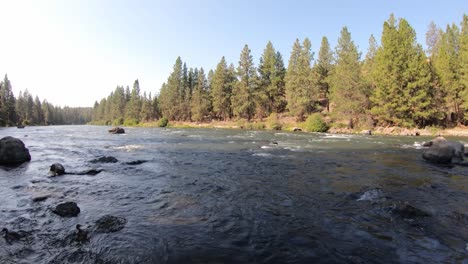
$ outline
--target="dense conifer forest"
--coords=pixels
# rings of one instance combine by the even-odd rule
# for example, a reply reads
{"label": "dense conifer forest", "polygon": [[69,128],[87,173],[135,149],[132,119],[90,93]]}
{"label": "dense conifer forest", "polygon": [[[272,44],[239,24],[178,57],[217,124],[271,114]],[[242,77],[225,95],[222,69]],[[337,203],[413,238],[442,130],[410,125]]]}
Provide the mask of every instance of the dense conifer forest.
{"label": "dense conifer forest", "polygon": [[362,127],[385,126],[417,127],[434,126],[446,127],[468,123],[468,71],[468,16],[464,15],[460,24],[452,24],[442,28],[431,22],[426,33],[427,51],[417,42],[415,31],[405,19],[397,19],[392,15],[384,22],[380,44],[371,34],[367,52],[363,56],[353,41],[351,33],[347,27],[343,27],[336,47],[330,47],[328,39],[323,36],[317,56],[311,49],[310,39],[295,40],[286,67],[283,55],[276,51],[272,43],[268,42],[256,66],[248,45],[243,46],[238,64],[228,63],[223,56],[214,70],[207,71],[202,68],[190,68],[178,57],[174,65],[173,70],[157,96],[141,94],[137,79],[132,88],[119,86],[107,97],[94,104],[93,122],[107,124],[134,124],[164,117],[170,120],[187,121],[200,121],[242,119],[260,119],[283,113],[293,116],[300,122],[313,113],[320,113],[336,126]]}
{"label": "dense conifer forest", "polygon": [[353,41],[351,33],[346,26],[342,28],[336,47],[330,47],[327,37],[323,37],[317,55],[311,50],[312,44],[308,38],[295,40],[286,65],[283,55],[275,50],[273,43],[268,42],[257,65],[247,44],[241,51],[238,63],[229,63],[223,56],[214,70],[188,67],[180,57],[176,59],[172,72],[157,94],[141,93],[138,79],[131,86],[117,86],[108,97],[95,102],[91,111],[86,108],[58,108],[31,96],[27,91],[14,98],[7,76],[1,84],[0,125],[8,125],[19,123],[44,124],[83,123],[89,121],[94,124],[121,125],[134,125],[159,119],[164,117],[170,120],[181,121],[208,122],[212,120],[262,120],[269,117],[292,116],[298,121],[303,121],[308,117],[320,113],[332,126],[353,128],[383,126],[418,127],[434,126],[445,127],[468,124],[468,16],[464,15],[461,22],[441,27],[431,22],[426,33],[426,50],[416,41],[416,33],[407,20],[391,15],[383,25],[380,43],[371,34],[367,51],[363,55]]}

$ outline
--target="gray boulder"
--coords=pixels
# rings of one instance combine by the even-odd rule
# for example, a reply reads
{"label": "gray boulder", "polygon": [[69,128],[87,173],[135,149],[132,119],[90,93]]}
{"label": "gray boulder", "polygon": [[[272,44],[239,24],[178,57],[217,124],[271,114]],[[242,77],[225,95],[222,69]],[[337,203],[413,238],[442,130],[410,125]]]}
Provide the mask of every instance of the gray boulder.
{"label": "gray boulder", "polygon": [[53,176],[59,176],[65,174],[65,169],[63,165],[59,163],[55,163],[50,166],[50,171],[49,173]]}
{"label": "gray boulder", "polygon": [[73,217],[77,216],[80,212],[80,209],[75,202],[67,202],[59,204],[51,211],[54,213],[62,217]]}
{"label": "gray boulder", "polygon": [[433,163],[442,164],[460,163],[463,162],[464,158],[465,149],[463,144],[459,142],[453,141],[448,141],[442,137],[438,137],[422,145],[430,148],[423,151],[422,157],[426,160]]}
{"label": "gray boulder", "polygon": [[110,133],[113,134],[124,134],[125,132],[126,131],[122,128],[118,127],[115,127],[107,131]]}
{"label": "gray boulder", "polygon": [[4,165],[11,166],[19,165],[24,162],[30,161],[31,157],[29,151],[21,140],[13,137],[7,136],[0,139],[0,165]]}

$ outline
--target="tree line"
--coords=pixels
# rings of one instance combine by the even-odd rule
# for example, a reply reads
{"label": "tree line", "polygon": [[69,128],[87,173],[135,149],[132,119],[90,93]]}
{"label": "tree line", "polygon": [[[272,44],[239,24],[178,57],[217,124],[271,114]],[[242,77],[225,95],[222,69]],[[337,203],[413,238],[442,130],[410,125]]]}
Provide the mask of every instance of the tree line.
{"label": "tree line", "polygon": [[256,67],[248,45],[244,46],[237,65],[229,64],[223,56],[215,69],[207,72],[202,68],[188,68],[181,58],[177,58],[170,75],[161,88],[158,95],[141,95],[138,80],[134,83],[133,88],[118,86],[110,95],[94,105],[92,118],[94,123],[113,124],[135,124],[165,117],[170,120],[197,121],[240,119],[262,119],[273,114],[288,114],[301,121],[313,113],[321,113],[337,126],[362,127],[383,126],[422,127],[431,125],[446,126],[468,123],[468,40],[468,16],[464,15],[459,26],[455,24],[447,25],[444,30],[431,23],[426,34],[427,51],[417,42],[415,31],[404,18],[397,19],[392,15],[384,22],[380,45],[371,34],[368,49],[364,57],[354,42],[347,27],[342,28],[336,47],[332,49],[327,38],[323,36],[316,60],[309,38],[295,41],[286,68],[282,55],[268,42]]}
{"label": "tree line", "polygon": [[57,107],[45,100],[41,101],[38,96],[33,97],[26,89],[23,93],[21,90],[17,99],[12,92],[12,85],[6,74],[4,78],[0,83],[0,126],[34,125],[53,125],[76,124],[85,124],[91,121],[92,113],[92,108],[88,107]]}

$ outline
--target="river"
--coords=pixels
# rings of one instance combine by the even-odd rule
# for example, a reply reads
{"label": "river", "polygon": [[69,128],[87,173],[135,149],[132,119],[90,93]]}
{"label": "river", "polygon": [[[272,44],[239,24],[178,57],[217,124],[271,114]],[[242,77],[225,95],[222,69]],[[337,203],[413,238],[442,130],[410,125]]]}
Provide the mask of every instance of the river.
{"label": "river", "polygon": [[[429,164],[421,159],[421,143],[431,138],[297,133],[288,132],[206,129],[125,128],[127,134],[117,135],[107,134],[107,127],[91,126],[49,126],[51,127],[0,128],[0,137],[13,136],[21,139],[30,151],[33,160],[14,169],[0,168],[0,228],[30,233],[28,239],[10,243],[0,237],[0,263],[464,263],[468,263],[468,168],[459,166],[442,167]],[[97,233],[92,231],[98,219],[106,214],[127,219],[123,230],[111,233]],[[58,203],[75,201],[82,210],[77,217],[63,218],[51,212]],[[91,169],[103,169],[98,175],[68,175],[49,177],[49,166],[57,161],[70,173]],[[81,224],[89,233],[89,243],[67,243],[67,237],[74,233],[76,224]],[[425,212],[428,216],[398,214],[395,207],[406,203]],[[103,156],[112,156],[118,159],[118,163],[93,163],[89,161]],[[33,197],[48,196],[46,201],[33,202]],[[139,160],[146,162],[134,166],[126,163]],[[373,192],[378,193],[377,198],[365,198]],[[468,138],[454,138],[467,144]]]}

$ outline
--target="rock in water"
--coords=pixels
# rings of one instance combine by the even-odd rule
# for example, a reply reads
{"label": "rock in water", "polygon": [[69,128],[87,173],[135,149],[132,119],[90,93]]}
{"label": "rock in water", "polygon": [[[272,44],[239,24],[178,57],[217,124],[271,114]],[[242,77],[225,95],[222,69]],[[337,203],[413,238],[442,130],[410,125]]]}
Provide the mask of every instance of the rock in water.
{"label": "rock in water", "polygon": [[14,166],[19,165],[24,162],[30,161],[31,157],[29,151],[21,140],[13,137],[7,136],[0,139],[0,165]]}
{"label": "rock in water", "polygon": [[356,200],[359,201],[369,201],[374,203],[375,202],[382,202],[386,200],[385,196],[382,190],[380,189],[373,189],[363,193],[359,199]]}
{"label": "rock in water", "polygon": [[430,216],[430,214],[407,203],[408,202],[401,203],[402,202],[399,203],[394,205],[393,208],[393,213],[397,214],[404,218],[426,217]]}
{"label": "rock in water", "polygon": [[147,160],[138,160],[134,161],[126,162],[127,165],[139,165],[147,162]]}
{"label": "rock in water", "polygon": [[292,132],[301,132],[302,130],[302,129],[298,127],[294,127],[292,130],[294,131]]}
{"label": "rock in water", "polygon": [[463,162],[465,149],[463,144],[459,142],[453,141],[448,141],[442,137],[438,137],[422,145],[430,148],[424,150],[422,157],[426,160],[433,163],[442,164],[449,164],[453,162]]}
{"label": "rock in water", "polygon": [[115,163],[119,161],[114,157],[110,156],[109,156],[105,156],[89,161],[92,163]]}
{"label": "rock in water", "polygon": [[126,131],[122,128],[118,127],[115,127],[107,131],[110,133],[115,134],[124,134],[125,132]]}
{"label": "rock in water", "polygon": [[80,209],[75,202],[67,202],[59,204],[51,211],[54,213],[62,217],[73,217],[77,216],[80,212]]}
{"label": "rock in water", "polygon": [[65,174],[65,169],[62,164],[58,163],[55,163],[50,166],[50,174],[53,176],[59,176]]}
{"label": "rock in water", "polygon": [[110,233],[119,231],[124,228],[127,222],[126,218],[111,216],[113,215],[105,215],[96,221],[96,232],[99,233]]}

